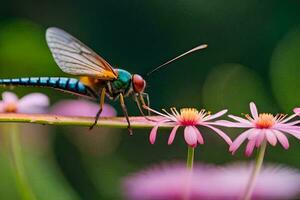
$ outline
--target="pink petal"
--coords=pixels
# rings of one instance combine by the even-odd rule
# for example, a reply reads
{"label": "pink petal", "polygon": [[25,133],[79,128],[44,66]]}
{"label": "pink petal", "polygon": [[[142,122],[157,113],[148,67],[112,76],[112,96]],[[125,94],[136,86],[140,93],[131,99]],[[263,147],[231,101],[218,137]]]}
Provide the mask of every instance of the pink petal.
{"label": "pink petal", "polygon": [[177,130],[180,126],[178,125],[176,126],[174,126],[170,134],[168,141],[168,145],[171,145],[173,143]]}
{"label": "pink petal", "polygon": [[295,121],[287,123],[284,124],[288,125],[292,126],[300,123],[300,120],[295,120]]}
{"label": "pink petal", "polygon": [[250,121],[240,117],[232,115],[228,115],[228,117],[233,119],[241,123],[250,125],[254,126],[253,125]]}
{"label": "pink petal", "polygon": [[258,114],[256,105],[252,102],[250,104],[250,110],[252,115],[255,120],[258,118]]}
{"label": "pink petal", "polygon": [[194,127],[193,125],[194,130],[197,134],[197,137],[198,143],[203,144],[204,144],[204,140],[200,132],[197,128],[198,127]]}
{"label": "pink petal", "polygon": [[211,120],[219,117],[225,114],[225,113],[229,110],[226,109],[222,110],[212,115],[210,115],[209,118],[208,116],[206,120]]}
{"label": "pink petal", "polygon": [[288,149],[289,147],[289,142],[287,138],[284,134],[279,131],[275,130],[272,130],[273,132],[276,136],[278,140],[283,147],[284,149]]}
{"label": "pink petal", "polygon": [[277,138],[276,137],[271,130],[265,130],[265,134],[268,141],[272,146],[275,146],[277,143]]}
{"label": "pink petal", "polygon": [[187,126],[186,128],[185,126],[184,132],[184,136],[186,143],[192,147],[195,147],[197,144],[198,138],[197,134],[194,129],[193,126]]}
{"label": "pink petal", "polygon": [[230,145],[232,144],[232,140],[226,135],[228,134],[226,134],[222,131],[221,130],[210,125],[205,124],[204,126],[205,126],[213,130],[214,131],[220,136]]}
{"label": "pink petal", "polygon": [[206,122],[206,124],[214,125],[219,126],[228,127],[243,128],[252,128],[253,126],[253,125],[248,123],[246,124],[247,123],[233,122],[225,120],[217,120],[219,121],[211,122]]}
{"label": "pink petal", "polygon": [[297,127],[293,126],[295,127],[283,128],[276,128],[279,130],[283,132],[285,132],[290,134],[294,136],[299,139],[300,139],[300,127]]}
{"label": "pink petal", "polygon": [[256,131],[251,134],[249,134],[248,139],[251,140],[256,139],[260,133],[260,131],[258,130]]}
{"label": "pink petal", "polygon": [[45,95],[41,93],[31,93],[21,98],[18,103],[18,112],[23,113],[44,113],[49,105],[49,98]]}
{"label": "pink petal", "polygon": [[151,144],[154,144],[156,139],[157,132],[159,125],[158,123],[157,125],[155,125],[152,129],[150,133],[149,139]]}
{"label": "pink petal", "polygon": [[250,156],[252,153],[255,146],[255,140],[249,140],[249,141],[246,148],[245,152],[246,156]]}
{"label": "pink petal", "polygon": [[300,139],[300,135],[299,131],[292,129],[278,129],[291,135],[292,135],[298,139]]}
{"label": "pink petal", "polygon": [[275,123],[274,127],[286,127],[293,126],[300,123],[300,120],[296,120],[291,122],[285,123],[280,122],[276,124]]}
{"label": "pink petal", "polygon": [[257,148],[261,145],[264,140],[266,136],[265,135],[265,131],[261,130],[258,130],[259,132],[258,136],[257,134],[256,142],[256,146]]}
{"label": "pink petal", "polygon": [[296,130],[300,131],[300,127],[299,126],[295,126],[294,122],[298,122],[296,124],[300,121],[298,120],[288,123],[283,123],[285,124],[279,123],[274,125],[273,128],[283,130],[287,130],[289,129]]}
{"label": "pink petal", "polygon": [[3,102],[8,103],[13,103],[18,102],[18,98],[14,93],[10,92],[3,92],[2,94],[2,98]]}
{"label": "pink petal", "polygon": [[160,125],[170,120],[163,120],[159,122],[152,128],[152,129],[150,133],[149,138],[151,144],[154,144],[156,139],[157,131]]}
{"label": "pink petal", "polygon": [[230,146],[229,151],[233,153],[234,154],[236,150],[237,150],[244,140],[246,140],[250,133],[251,134],[253,133],[255,129],[250,129],[248,130],[247,130],[239,135],[233,142]]}
{"label": "pink petal", "polygon": [[295,114],[300,115],[300,108],[294,108],[293,110]]}

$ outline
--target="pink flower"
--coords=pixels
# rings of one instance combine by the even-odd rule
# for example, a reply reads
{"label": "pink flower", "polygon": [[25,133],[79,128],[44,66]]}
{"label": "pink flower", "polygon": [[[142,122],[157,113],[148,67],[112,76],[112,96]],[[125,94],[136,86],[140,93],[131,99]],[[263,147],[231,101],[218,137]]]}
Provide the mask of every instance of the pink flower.
{"label": "pink flower", "polygon": [[[59,102],[52,106],[51,111],[51,113],[59,115],[70,116],[80,116],[91,117],[95,117],[99,109],[99,104],[94,103],[86,100],[64,100]],[[102,117],[109,117],[116,116],[116,112],[114,108],[108,104],[104,104],[102,113],[101,114]]]}
{"label": "pink flower", "polygon": [[295,111],[293,112],[299,116],[300,116],[300,108],[296,108],[292,111]]}
{"label": "pink flower", "polygon": [[[186,198],[192,200],[204,199],[225,200],[231,200],[240,199],[245,189],[253,166],[245,163],[235,163],[221,167],[197,164],[194,165],[193,171],[187,170],[185,164],[178,164],[158,166],[136,173],[124,179],[123,184],[123,194],[127,199],[136,200],[167,200],[171,199],[178,200]],[[300,192],[300,174],[299,170],[273,165],[264,165],[259,176],[258,174],[256,185],[254,189],[252,198],[253,200],[262,199],[295,199]]]}
{"label": "pink flower", "polygon": [[236,151],[245,140],[248,139],[248,142],[245,153],[248,157],[251,155],[255,147],[258,148],[265,140],[273,146],[277,145],[277,140],[285,149],[289,149],[289,143],[287,138],[284,133],[287,133],[299,139],[300,139],[300,128],[296,126],[300,121],[288,122],[296,116],[296,114],[292,115],[288,117],[282,114],[273,115],[268,113],[264,113],[258,114],[256,106],[252,101],[250,107],[252,118],[250,115],[246,115],[246,119],[231,115],[228,116],[237,122],[222,121],[224,120],[218,122],[224,126],[244,128],[248,129],[242,133],[235,139],[230,147],[230,152],[235,153]]}
{"label": "pink flower", "polygon": [[3,113],[45,113],[47,108],[49,105],[49,100],[47,96],[43,94],[39,93],[32,93],[25,96],[20,99],[13,93],[11,92],[3,92],[2,95],[2,101],[0,101],[0,112]]}
{"label": "pink flower", "polygon": [[171,114],[165,110],[162,110],[166,113],[164,114],[156,111],[150,108],[147,108],[151,111],[163,117],[160,121],[158,121],[151,131],[150,136],[150,144],[154,144],[156,138],[158,127],[163,124],[167,124],[173,126],[173,128],[171,132],[168,141],[168,145],[172,144],[176,134],[177,130],[180,126],[184,126],[184,137],[187,144],[192,147],[196,147],[198,143],[200,144],[204,144],[204,140],[200,132],[196,126],[203,126],[207,127],[211,129],[224,139],[229,145],[232,143],[231,139],[222,131],[213,125],[217,125],[213,122],[211,120],[215,119],[225,114],[228,110],[223,110],[217,113],[212,115],[203,109],[199,111],[194,108],[186,108],[180,109],[180,114],[175,108],[171,108]]}

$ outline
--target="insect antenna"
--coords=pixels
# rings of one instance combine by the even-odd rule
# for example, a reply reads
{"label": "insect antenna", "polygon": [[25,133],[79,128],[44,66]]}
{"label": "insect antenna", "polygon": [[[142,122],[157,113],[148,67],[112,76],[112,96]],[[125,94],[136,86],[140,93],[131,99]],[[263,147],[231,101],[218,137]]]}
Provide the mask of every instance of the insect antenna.
{"label": "insect antenna", "polygon": [[148,76],[159,69],[179,59],[187,55],[202,49],[207,48],[208,45],[207,44],[204,44],[200,45],[180,55],[166,62],[161,65],[160,65],[152,70],[146,74]]}

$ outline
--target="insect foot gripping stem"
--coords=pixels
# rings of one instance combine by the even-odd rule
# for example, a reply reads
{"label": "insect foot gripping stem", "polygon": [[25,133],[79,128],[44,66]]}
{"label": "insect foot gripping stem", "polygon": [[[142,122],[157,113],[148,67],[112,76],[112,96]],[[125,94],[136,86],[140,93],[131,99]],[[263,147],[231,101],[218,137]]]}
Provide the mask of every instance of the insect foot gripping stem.
{"label": "insect foot gripping stem", "polygon": [[129,133],[129,135],[133,135],[133,133],[130,122],[128,115],[127,109],[124,101],[124,97],[123,94],[120,94],[120,103],[124,114],[128,124],[127,128]]}
{"label": "insect foot gripping stem", "polygon": [[129,121],[127,128],[130,136],[134,135],[133,134],[133,132]]}
{"label": "insect foot gripping stem", "polygon": [[99,119],[100,115],[102,112],[105,98],[106,90],[104,87],[101,92],[100,99],[100,108],[97,113],[95,117],[95,121],[94,124],[88,129],[92,130],[93,128],[97,123]]}
{"label": "insect foot gripping stem", "polygon": [[92,125],[92,126],[89,127],[89,130],[92,130],[97,123],[99,119],[100,115],[102,112],[102,106],[97,113],[95,117],[95,121],[94,122]]}

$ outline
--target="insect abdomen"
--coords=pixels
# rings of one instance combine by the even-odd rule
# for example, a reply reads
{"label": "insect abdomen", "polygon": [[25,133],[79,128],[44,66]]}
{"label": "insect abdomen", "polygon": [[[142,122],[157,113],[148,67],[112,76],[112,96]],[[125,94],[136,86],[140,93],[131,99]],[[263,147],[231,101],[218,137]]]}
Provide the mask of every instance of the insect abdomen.
{"label": "insect abdomen", "polygon": [[93,90],[83,84],[78,80],[74,78],[60,77],[28,77],[24,78],[20,78],[4,79],[0,79],[0,85],[9,86],[28,86],[45,87],[52,88],[60,90],[77,95],[82,96],[84,96],[94,98],[98,98],[96,94],[93,91]]}

